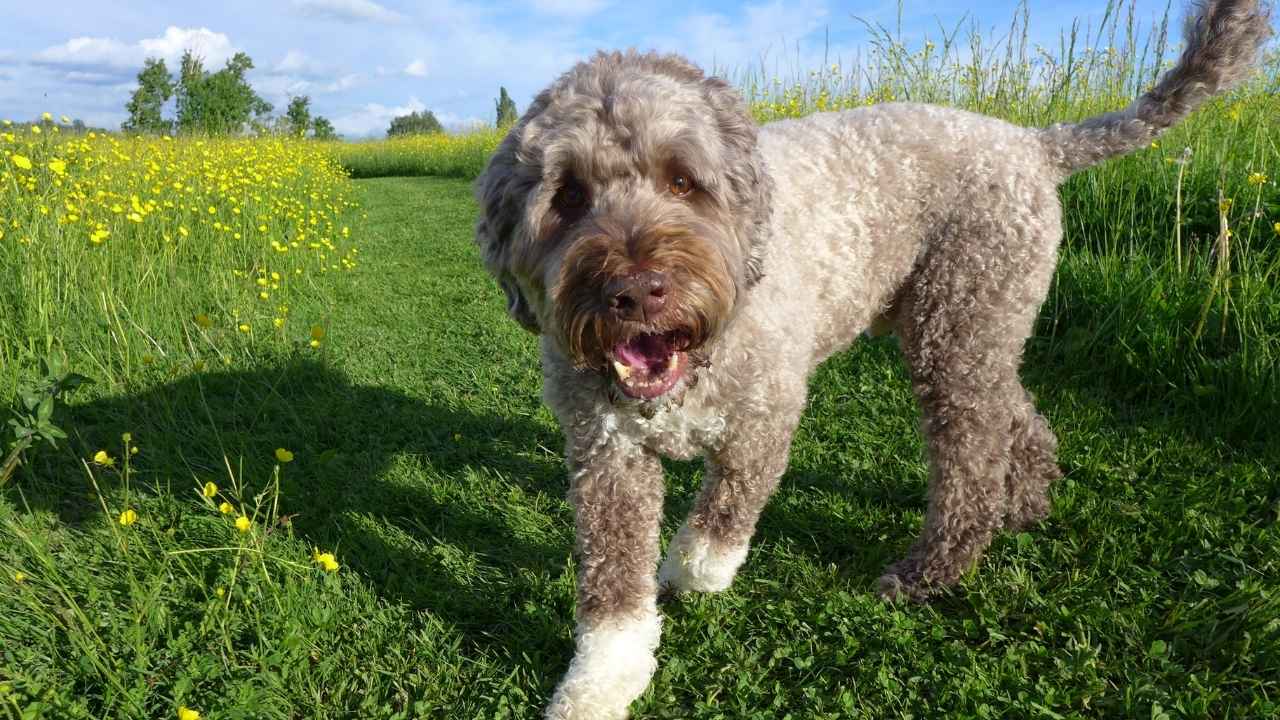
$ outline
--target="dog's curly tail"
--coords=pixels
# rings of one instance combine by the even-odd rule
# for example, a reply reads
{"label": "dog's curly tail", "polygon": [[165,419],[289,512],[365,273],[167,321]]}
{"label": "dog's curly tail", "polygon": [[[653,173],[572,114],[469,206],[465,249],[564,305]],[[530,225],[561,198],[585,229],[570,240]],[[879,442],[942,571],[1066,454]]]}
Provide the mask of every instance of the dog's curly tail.
{"label": "dog's curly tail", "polygon": [[1110,158],[1146,146],[1163,131],[1181,120],[1208,98],[1231,87],[1246,77],[1255,65],[1260,50],[1271,34],[1269,8],[1259,0],[1204,0],[1192,3],[1184,29],[1185,48],[1174,67],[1161,77],[1155,86],[1123,110],[1094,117],[1079,123],[1056,124],[1038,131],[1039,138],[1054,165],[1063,170],[1063,178]]}

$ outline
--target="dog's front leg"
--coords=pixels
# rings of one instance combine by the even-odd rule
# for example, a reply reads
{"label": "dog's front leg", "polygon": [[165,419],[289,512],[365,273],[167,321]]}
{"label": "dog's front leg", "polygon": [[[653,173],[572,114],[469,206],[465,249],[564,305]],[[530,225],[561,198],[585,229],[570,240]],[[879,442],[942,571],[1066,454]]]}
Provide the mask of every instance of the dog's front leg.
{"label": "dog's front leg", "polygon": [[662,592],[676,594],[690,591],[716,592],[728,589],[746,557],[756,524],[787,466],[791,440],[803,406],[804,396],[802,383],[787,403],[778,402],[773,415],[762,414],[749,420],[740,420],[729,434],[724,446],[708,457],[703,485],[691,511],[672,539],[658,576]]}
{"label": "dog's front leg", "polygon": [[629,704],[645,690],[656,667],[655,652],[660,636],[660,619],[656,607],[656,567],[663,496],[662,466],[655,454],[624,438],[617,436],[577,443],[571,438],[568,456],[571,478],[570,497],[576,517],[578,568],[578,600],[575,656],[551,700],[546,716],[551,720],[607,720],[627,717]]}

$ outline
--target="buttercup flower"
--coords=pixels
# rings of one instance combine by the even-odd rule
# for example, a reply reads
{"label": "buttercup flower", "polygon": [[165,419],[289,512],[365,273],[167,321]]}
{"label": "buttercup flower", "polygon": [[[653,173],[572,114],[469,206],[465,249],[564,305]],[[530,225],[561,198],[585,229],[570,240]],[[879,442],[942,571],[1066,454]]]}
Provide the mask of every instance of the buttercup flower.
{"label": "buttercup flower", "polygon": [[98,450],[93,457],[93,462],[99,465],[109,467],[115,465],[115,459],[110,456],[105,450]]}
{"label": "buttercup flower", "polygon": [[23,155],[15,154],[10,157],[13,164],[19,168],[25,170],[29,170],[32,168],[32,164],[29,158]]}
{"label": "buttercup flower", "polygon": [[118,519],[120,525],[127,527],[135,523],[138,518],[137,513],[132,509],[127,509],[121,513]]}
{"label": "buttercup flower", "polygon": [[13,579],[16,584],[21,584],[25,582],[27,576],[21,571],[16,571],[13,575]]}
{"label": "buttercup flower", "polygon": [[247,516],[241,515],[236,519],[235,524],[236,528],[242,533],[248,533],[252,527],[252,521]]}
{"label": "buttercup flower", "polygon": [[234,513],[234,507],[229,502],[225,501],[220,504],[218,508],[220,513],[228,515]]}
{"label": "buttercup flower", "polygon": [[202,495],[207,498],[212,498],[216,496],[218,491],[218,488],[216,484],[210,481],[205,483],[202,489]]}
{"label": "buttercup flower", "polygon": [[275,452],[275,456],[278,462],[283,463],[287,463],[292,462],[294,458],[294,454],[290,451],[284,448],[277,448]]}
{"label": "buttercup flower", "polygon": [[1258,172],[1254,172],[1248,176],[1247,181],[1250,185],[1258,186],[1267,183],[1268,178],[1265,174]]}
{"label": "buttercup flower", "polygon": [[185,706],[180,706],[178,709],[178,720],[201,720],[201,715],[197,710],[191,709]]}
{"label": "buttercup flower", "polygon": [[313,561],[319,565],[327,572],[335,572],[340,568],[340,564],[336,560],[335,556],[331,553],[323,553],[316,549],[313,553]]}

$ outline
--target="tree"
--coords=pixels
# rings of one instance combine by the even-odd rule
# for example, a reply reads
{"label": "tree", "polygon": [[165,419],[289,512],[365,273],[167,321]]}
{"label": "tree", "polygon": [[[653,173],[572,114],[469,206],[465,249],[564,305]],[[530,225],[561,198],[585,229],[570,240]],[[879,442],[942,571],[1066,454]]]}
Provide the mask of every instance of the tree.
{"label": "tree", "polygon": [[518,112],[515,103],[510,97],[505,87],[500,87],[500,97],[495,101],[496,109],[496,127],[501,128],[506,127],[515,123],[518,118]]}
{"label": "tree", "polygon": [[404,135],[439,133],[443,132],[443,128],[432,112],[428,109],[420,112],[413,112],[408,115],[400,116],[393,119],[387,132],[388,137]]}
{"label": "tree", "polygon": [[177,126],[180,131],[218,135],[242,132],[252,120],[265,116],[271,112],[272,106],[256,94],[247,79],[247,72],[253,68],[252,60],[244,53],[238,53],[229,60],[223,69],[211,74],[205,70],[201,59],[189,50],[183,54],[176,91],[177,103]]}
{"label": "tree", "polygon": [[167,133],[172,124],[162,117],[163,105],[174,95],[175,86],[163,59],[148,58],[137,76],[138,87],[134,92],[127,106],[130,118],[121,126],[125,131],[144,133]]}
{"label": "tree", "polygon": [[286,117],[289,134],[299,137],[305,137],[311,125],[310,100],[309,96],[302,95],[291,98],[286,113]]}
{"label": "tree", "polygon": [[323,141],[326,140],[335,140],[339,138],[331,122],[326,118],[322,116],[317,116],[312,123],[314,139]]}

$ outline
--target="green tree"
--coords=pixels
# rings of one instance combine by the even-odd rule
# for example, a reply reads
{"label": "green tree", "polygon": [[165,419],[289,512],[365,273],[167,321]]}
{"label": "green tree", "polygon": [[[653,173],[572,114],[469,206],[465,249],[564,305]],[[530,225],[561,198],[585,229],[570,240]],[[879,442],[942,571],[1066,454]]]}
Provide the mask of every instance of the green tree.
{"label": "green tree", "polygon": [[286,121],[289,134],[298,137],[305,137],[311,125],[310,100],[309,96],[302,95],[291,98],[286,113]]}
{"label": "green tree", "polygon": [[312,123],[313,131],[313,137],[317,140],[335,140],[339,137],[330,121],[326,118],[322,116],[316,116]]}
{"label": "green tree", "polygon": [[128,120],[122,124],[122,129],[128,132],[149,133],[164,133],[169,131],[171,123],[162,117],[163,105],[173,96],[175,89],[173,81],[163,59],[148,58],[137,76],[138,87],[134,92],[126,108],[129,114]]}
{"label": "green tree", "polygon": [[496,109],[496,127],[501,128],[506,127],[515,123],[518,118],[518,114],[517,107],[505,88],[500,86],[500,97],[495,101]]}
{"label": "green tree", "polygon": [[262,118],[271,112],[272,106],[256,94],[247,79],[247,72],[253,68],[252,60],[244,53],[238,53],[229,60],[223,69],[213,73],[206,72],[200,58],[189,50],[184,53],[176,91],[177,103],[177,127],[181,132],[219,135],[240,133],[256,118]]}
{"label": "green tree", "polygon": [[432,112],[428,109],[420,112],[413,112],[408,115],[400,116],[393,119],[387,132],[388,137],[405,135],[439,133],[443,132],[443,128]]}

